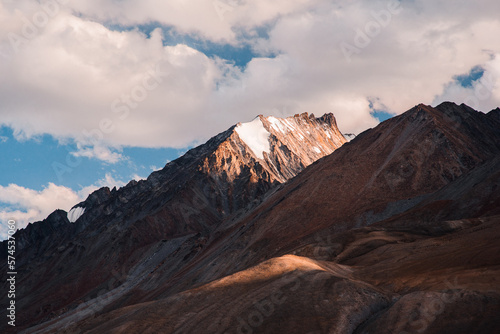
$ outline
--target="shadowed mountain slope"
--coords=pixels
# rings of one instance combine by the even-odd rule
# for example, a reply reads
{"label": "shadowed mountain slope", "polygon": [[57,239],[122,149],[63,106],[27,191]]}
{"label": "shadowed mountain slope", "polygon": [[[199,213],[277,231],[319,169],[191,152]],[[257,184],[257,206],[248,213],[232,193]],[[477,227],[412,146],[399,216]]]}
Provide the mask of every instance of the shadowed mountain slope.
{"label": "shadowed mountain slope", "polygon": [[[19,326],[45,321],[58,316],[121,285],[130,272],[134,272],[134,281],[127,283],[128,290],[144,277],[144,260],[148,265],[157,265],[163,261],[158,257],[176,249],[155,253],[160,245],[181,245],[185,242],[189,249],[178,260],[184,264],[205,244],[212,231],[225,220],[255,206],[267,191],[297,174],[314,161],[332,152],[346,142],[331,113],[319,118],[304,114],[284,119],[259,116],[250,123],[241,123],[214,137],[204,144],[189,151],[183,156],[167,164],[165,168],[150,175],[147,180],[133,181],[119,189],[102,188],[92,194],[83,202],[78,204],[67,214],[61,210],[56,211],[42,222],[34,223],[16,233],[17,247],[17,265],[20,273],[18,307],[22,309],[18,319]],[[7,256],[5,242],[2,248],[2,258]]]}
{"label": "shadowed mountain slope", "polygon": [[[443,333],[493,333],[499,330],[500,296],[499,274],[500,200],[500,123],[497,110],[484,114],[463,105],[444,103],[435,108],[420,105],[363,133],[298,174],[296,167],[316,159],[313,152],[333,150],[344,142],[339,132],[339,142],[332,141],[336,126],[331,116],[315,117],[298,115],[288,122],[259,117],[246,125],[239,125],[212,139],[222,151],[193,151],[168,168],[178,168],[176,176],[154,173],[142,187],[158,179],[158,190],[126,194],[126,188],[115,191],[104,190],[117,204],[106,211],[109,201],[86,207],[84,215],[73,225],[82,225],[75,238],[84,249],[78,251],[75,245],[46,244],[46,251],[26,261],[26,273],[41,273],[40,264],[56,264],[45,288],[26,300],[39,307],[50,291],[58,291],[49,303],[60,306],[39,325],[28,329],[26,333],[68,332],[115,333],[384,333]],[[53,273],[69,267],[69,263],[78,265],[63,281]],[[195,178],[192,170],[182,159],[187,159],[203,177]],[[193,211],[180,210],[176,219],[174,202]],[[247,136],[249,130],[268,142]],[[278,183],[292,175],[298,175],[284,184]],[[170,188],[180,180],[187,180],[177,188]],[[64,221],[60,212],[55,214],[64,226]],[[44,228],[43,234],[59,233]],[[310,128],[323,129],[313,135]],[[237,155],[243,148],[248,155]],[[295,144],[308,149],[293,149]],[[106,248],[107,255],[97,254]],[[68,298],[66,305],[58,300]],[[225,142],[231,136],[239,138]]]}
{"label": "shadowed mountain slope", "polygon": [[[132,293],[145,302],[114,310],[79,323],[83,331],[118,333],[124,331],[147,333],[163,332],[174,333],[388,333],[496,333],[500,328],[500,243],[500,191],[500,124],[465,106],[445,104],[435,107],[419,106],[366,132],[268,195],[262,204],[244,217],[218,227],[221,236],[209,241],[204,252],[181,275],[184,288],[175,288],[176,282],[167,282],[152,290],[138,288]],[[215,280],[203,286],[196,281]]]}

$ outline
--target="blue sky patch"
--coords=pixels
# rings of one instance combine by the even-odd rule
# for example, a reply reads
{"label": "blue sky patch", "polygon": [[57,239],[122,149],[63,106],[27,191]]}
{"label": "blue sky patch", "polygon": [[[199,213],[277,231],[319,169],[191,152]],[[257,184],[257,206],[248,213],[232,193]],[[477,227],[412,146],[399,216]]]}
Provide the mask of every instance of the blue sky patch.
{"label": "blue sky patch", "polygon": [[382,122],[391,118],[395,116],[394,115],[382,110],[376,110],[371,112],[372,115],[381,122]]}
{"label": "blue sky patch", "polygon": [[[107,28],[118,31],[123,31],[138,30],[149,37],[154,30],[158,28],[162,28],[164,35],[164,46],[174,46],[180,44],[184,44],[203,53],[209,57],[217,57],[229,61],[242,69],[254,58],[260,56],[254,52],[250,44],[243,42],[239,45],[215,43],[190,34],[180,34],[172,27],[166,26],[156,23],[147,24],[131,27],[126,27],[118,25],[107,25]],[[267,32],[270,27],[265,26],[254,29],[257,38],[268,38]]]}
{"label": "blue sky patch", "polygon": [[[395,116],[395,115],[388,112],[382,109],[378,109],[374,107],[374,102],[370,98],[369,103],[369,108],[371,109],[370,114],[374,117],[380,122],[382,122]],[[380,102],[378,98],[375,99],[379,102]]]}
{"label": "blue sky patch", "polygon": [[471,69],[469,73],[455,76],[452,78],[463,87],[465,88],[469,88],[473,87],[473,83],[478,80],[481,79],[484,74],[485,70],[480,66],[476,66]]}
{"label": "blue sky patch", "polygon": [[112,175],[114,179],[127,183],[136,175],[146,178],[153,170],[164,167],[166,163],[177,158],[185,152],[185,150],[166,148],[148,148],[126,147],[120,153],[127,158],[114,164],[106,163],[96,159],[76,158],[70,153],[77,150],[76,144],[72,143],[62,145],[59,141],[48,135],[39,136],[34,139],[23,141],[19,141],[14,138],[12,129],[5,127],[0,127],[0,134],[0,149],[3,159],[0,169],[0,186],[7,186],[12,183],[24,187],[39,191],[43,189],[49,182],[67,187],[77,191],[102,179],[108,174]]}

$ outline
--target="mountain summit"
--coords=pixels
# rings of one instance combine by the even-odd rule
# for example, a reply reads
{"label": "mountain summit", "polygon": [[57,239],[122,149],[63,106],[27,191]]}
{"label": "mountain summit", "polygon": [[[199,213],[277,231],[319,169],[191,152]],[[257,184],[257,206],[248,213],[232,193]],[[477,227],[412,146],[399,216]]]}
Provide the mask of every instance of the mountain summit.
{"label": "mountain summit", "polygon": [[333,114],[327,114],[317,119],[313,114],[304,113],[287,118],[265,117],[260,115],[250,122],[246,123],[239,123],[228,131],[228,136],[206,160],[206,172],[213,175],[224,173],[231,179],[239,177],[244,170],[243,166],[256,166],[251,172],[252,176],[260,177],[271,183],[277,181],[281,183],[295,176],[307,166],[320,158],[330,154],[346,142],[338,128]]}

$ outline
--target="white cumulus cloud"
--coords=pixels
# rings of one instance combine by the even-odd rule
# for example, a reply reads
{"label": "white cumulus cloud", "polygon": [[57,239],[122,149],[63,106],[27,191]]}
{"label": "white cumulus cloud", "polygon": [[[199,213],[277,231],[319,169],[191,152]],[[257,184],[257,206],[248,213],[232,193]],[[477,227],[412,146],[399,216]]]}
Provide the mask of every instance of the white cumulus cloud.
{"label": "white cumulus cloud", "polygon": [[15,220],[17,228],[24,228],[28,223],[43,220],[56,209],[60,209],[68,211],[76,204],[86,199],[89,194],[101,187],[107,186],[111,188],[115,186],[120,187],[125,185],[124,181],[117,180],[110,174],[106,174],[104,178],[92,185],[81,188],[79,191],[75,191],[70,188],[49,183],[46,187],[39,191],[23,187],[15,184],[11,184],[7,186],[0,186],[0,218],[1,222],[0,231],[0,240],[6,239],[8,228],[7,224],[8,220]]}
{"label": "white cumulus cloud", "polygon": [[[500,34],[500,2],[489,0],[459,4],[450,0],[420,0],[410,1],[380,0],[347,1],[305,0],[281,1],[210,0],[161,2],[153,0],[99,1],[58,1],[59,7],[43,20],[43,7],[36,1],[21,0],[0,6],[0,52],[4,56],[0,66],[0,123],[13,128],[16,137],[24,139],[46,133],[60,139],[74,139],[81,146],[75,155],[102,160],[111,163],[124,159],[120,152],[120,147],[185,147],[199,143],[238,122],[250,120],[258,114],[285,116],[299,112],[334,113],[343,132],[358,133],[378,123],[371,113],[376,105],[396,115],[419,103],[431,104],[448,98],[461,104],[474,90],[465,91],[453,83],[453,78],[478,66],[484,67],[487,74],[499,76],[495,66],[500,54],[500,39],[492,37]],[[216,57],[210,57],[186,44],[168,45],[170,30],[206,41],[252,46],[255,56],[243,69]],[[499,103],[500,93],[496,83],[488,97],[479,99],[476,108],[486,111]],[[160,26],[147,36],[134,27],[138,24]],[[117,30],[109,28],[117,25],[129,28]],[[351,46],[346,56],[345,44]]]}

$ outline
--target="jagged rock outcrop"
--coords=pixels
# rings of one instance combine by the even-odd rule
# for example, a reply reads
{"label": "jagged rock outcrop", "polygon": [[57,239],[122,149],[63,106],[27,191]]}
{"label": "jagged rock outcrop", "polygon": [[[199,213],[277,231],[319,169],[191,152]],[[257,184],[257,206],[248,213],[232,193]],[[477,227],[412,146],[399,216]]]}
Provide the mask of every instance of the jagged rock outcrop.
{"label": "jagged rock outcrop", "polygon": [[305,113],[284,119],[269,117],[259,116],[249,123],[240,123],[228,131],[227,135],[217,148],[203,158],[203,164],[198,168],[202,173],[211,176],[209,182],[213,184],[220,198],[228,197],[228,201],[221,203],[225,213],[231,213],[241,208],[241,203],[247,203],[257,196],[265,193],[273,184],[282,183],[296,175],[313,162],[331,153],[346,142],[338,128],[333,114],[327,114],[319,118]]}

